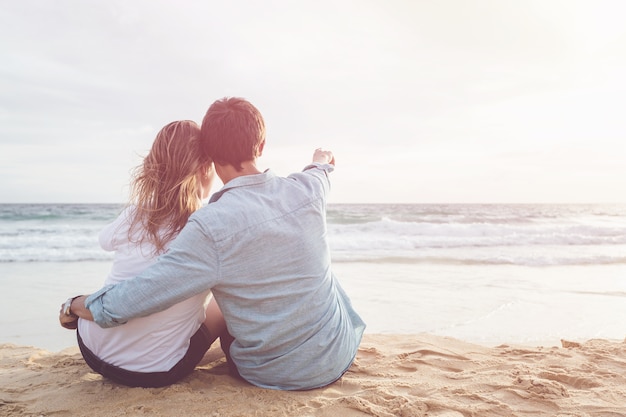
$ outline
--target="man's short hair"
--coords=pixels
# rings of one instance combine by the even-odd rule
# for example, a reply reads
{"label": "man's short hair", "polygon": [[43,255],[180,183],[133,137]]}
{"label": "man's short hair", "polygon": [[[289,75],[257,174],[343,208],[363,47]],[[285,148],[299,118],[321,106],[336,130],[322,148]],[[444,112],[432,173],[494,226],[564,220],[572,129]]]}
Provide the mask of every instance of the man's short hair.
{"label": "man's short hair", "polygon": [[227,97],[216,101],[211,105],[204,116],[201,128],[201,148],[205,155],[213,159],[215,163],[222,165],[232,165],[238,170],[242,169],[242,162],[253,160],[260,155],[260,148],[265,139],[265,124],[262,116],[258,109],[245,99]]}

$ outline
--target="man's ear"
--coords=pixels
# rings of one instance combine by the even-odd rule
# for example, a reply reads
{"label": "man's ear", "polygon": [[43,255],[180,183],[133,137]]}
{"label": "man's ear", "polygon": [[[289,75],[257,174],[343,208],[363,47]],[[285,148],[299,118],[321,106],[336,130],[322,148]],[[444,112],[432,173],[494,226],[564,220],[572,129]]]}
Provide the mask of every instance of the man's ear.
{"label": "man's ear", "polygon": [[256,156],[258,157],[262,156],[263,151],[265,143],[265,138],[259,145]]}

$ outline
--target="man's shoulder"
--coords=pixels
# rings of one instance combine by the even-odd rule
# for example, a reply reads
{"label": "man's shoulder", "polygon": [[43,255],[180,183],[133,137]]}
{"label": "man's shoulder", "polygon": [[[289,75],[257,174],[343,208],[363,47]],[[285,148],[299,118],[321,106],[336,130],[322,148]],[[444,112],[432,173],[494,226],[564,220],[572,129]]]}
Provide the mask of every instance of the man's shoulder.
{"label": "man's shoulder", "polygon": [[192,218],[198,222],[205,231],[217,239],[255,228],[269,221],[284,221],[294,212],[320,198],[319,193],[312,190],[311,186],[283,177],[276,176],[268,182],[251,186],[235,187],[223,191],[218,199],[214,200],[194,213]]}
{"label": "man's shoulder", "polygon": [[214,232],[220,229],[226,229],[235,227],[241,223],[241,219],[246,217],[245,213],[255,211],[254,205],[247,203],[245,199],[239,197],[239,193],[234,190],[228,190],[228,192],[223,194],[218,200],[210,202],[192,214],[189,221],[197,222],[200,226],[208,231]]}

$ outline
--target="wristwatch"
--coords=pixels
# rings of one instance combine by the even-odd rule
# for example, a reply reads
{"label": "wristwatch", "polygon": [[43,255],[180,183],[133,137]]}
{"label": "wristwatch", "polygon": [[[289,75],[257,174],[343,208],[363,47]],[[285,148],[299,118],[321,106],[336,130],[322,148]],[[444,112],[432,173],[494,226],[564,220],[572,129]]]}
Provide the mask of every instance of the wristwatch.
{"label": "wristwatch", "polygon": [[76,296],[68,299],[65,303],[63,309],[63,314],[67,316],[75,317],[79,317],[77,316],[71,312],[71,305],[74,299],[78,298],[80,296]]}

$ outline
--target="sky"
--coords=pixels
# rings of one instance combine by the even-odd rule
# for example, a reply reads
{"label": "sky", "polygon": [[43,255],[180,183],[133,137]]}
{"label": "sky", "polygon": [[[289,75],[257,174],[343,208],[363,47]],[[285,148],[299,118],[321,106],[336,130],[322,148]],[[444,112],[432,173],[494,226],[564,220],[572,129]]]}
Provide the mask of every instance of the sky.
{"label": "sky", "polygon": [[0,0],[0,203],[114,203],[127,201],[129,174],[147,152],[158,130],[172,120],[189,119],[200,122],[212,101],[227,96],[247,98],[263,113],[267,128],[267,144],[258,166],[285,175],[303,169],[316,147],[333,150],[337,164],[332,176],[331,203],[626,203],[626,2],[619,0],[313,0],[221,1],[107,0]]}

